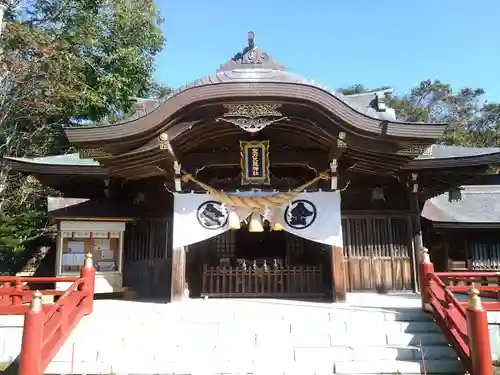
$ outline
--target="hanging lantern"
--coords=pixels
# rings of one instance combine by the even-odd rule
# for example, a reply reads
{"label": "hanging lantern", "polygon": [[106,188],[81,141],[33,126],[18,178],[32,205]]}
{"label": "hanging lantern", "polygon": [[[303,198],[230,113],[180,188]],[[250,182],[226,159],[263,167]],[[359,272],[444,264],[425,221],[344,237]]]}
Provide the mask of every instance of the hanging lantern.
{"label": "hanging lantern", "polygon": [[260,214],[254,212],[251,217],[250,219],[249,228],[249,232],[262,232],[264,231],[263,224],[261,219]]}
{"label": "hanging lantern", "polygon": [[372,196],[372,202],[381,201],[385,201],[386,200],[383,188],[379,186],[376,187],[371,190]]}
{"label": "hanging lantern", "polygon": [[241,228],[240,221],[240,219],[236,212],[232,210],[230,210],[228,216],[228,226],[230,230],[236,230]]}

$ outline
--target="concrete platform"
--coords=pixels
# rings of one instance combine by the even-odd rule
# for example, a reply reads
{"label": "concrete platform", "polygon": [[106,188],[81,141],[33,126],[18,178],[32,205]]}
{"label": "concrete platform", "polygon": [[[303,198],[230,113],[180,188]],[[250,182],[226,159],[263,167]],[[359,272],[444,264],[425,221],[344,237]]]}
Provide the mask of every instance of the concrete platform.
{"label": "concrete platform", "polygon": [[[424,357],[428,374],[452,374],[463,373],[463,369],[455,354],[429,316],[421,312],[419,296],[405,295],[350,294],[346,304],[265,299],[202,299],[170,304],[157,301],[96,300],[94,313],[84,318],[49,367],[47,373],[54,374],[263,374],[394,374],[420,374]],[[10,362],[18,355],[22,330],[22,317],[2,316],[0,320],[0,363]]]}

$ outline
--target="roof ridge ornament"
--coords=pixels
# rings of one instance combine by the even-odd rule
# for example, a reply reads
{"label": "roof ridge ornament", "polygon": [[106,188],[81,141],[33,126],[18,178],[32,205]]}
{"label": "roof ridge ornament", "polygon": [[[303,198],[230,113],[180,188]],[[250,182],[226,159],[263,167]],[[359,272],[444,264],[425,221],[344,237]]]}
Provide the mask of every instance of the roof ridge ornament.
{"label": "roof ridge ornament", "polygon": [[247,37],[247,45],[242,52],[238,52],[229,61],[222,65],[217,72],[225,71],[229,71],[237,69],[262,69],[285,70],[284,66],[278,63],[267,54],[256,47],[255,42],[255,33],[250,30]]}

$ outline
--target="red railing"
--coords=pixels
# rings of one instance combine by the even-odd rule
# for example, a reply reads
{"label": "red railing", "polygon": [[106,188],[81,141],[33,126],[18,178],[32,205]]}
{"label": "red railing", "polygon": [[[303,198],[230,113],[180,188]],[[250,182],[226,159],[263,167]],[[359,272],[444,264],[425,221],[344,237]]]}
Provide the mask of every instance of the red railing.
{"label": "red railing", "polygon": [[[46,277],[42,278],[28,277],[0,277],[0,315],[25,315],[18,375],[42,375],[45,370],[83,316],[91,313],[93,308],[95,273],[91,254],[87,254],[84,265],[79,277]],[[30,289],[29,283],[49,284],[63,282],[72,283],[66,291],[47,290],[39,291]],[[55,296],[57,300],[53,305],[43,305],[43,296]]]}
{"label": "red railing", "polygon": [[[493,311],[500,310],[500,302],[498,298],[500,291],[500,274],[493,272],[434,272],[434,266],[430,261],[428,253],[424,248],[419,269],[421,295],[423,309],[431,313],[452,346],[455,350],[469,372],[474,375],[493,375],[493,367],[487,315],[487,311]],[[459,301],[458,297],[466,293],[470,294],[468,301]],[[496,299],[489,301],[481,301],[479,294]]]}

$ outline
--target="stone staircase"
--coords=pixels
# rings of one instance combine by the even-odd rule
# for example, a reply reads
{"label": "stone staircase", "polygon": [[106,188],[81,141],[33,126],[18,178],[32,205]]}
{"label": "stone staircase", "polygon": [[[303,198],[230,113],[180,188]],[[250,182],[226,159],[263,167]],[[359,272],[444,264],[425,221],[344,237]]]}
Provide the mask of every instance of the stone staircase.
{"label": "stone staircase", "polygon": [[[149,302],[109,300],[96,301],[94,313],[83,320],[47,370],[48,374],[226,374],[300,375],[347,374],[423,374],[423,353],[426,374],[464,374],[463,368],[441,333],[429,317],[418,309],[419,300],[413,296],[380,296],[368,294],[350,295],[347,304],[338,304],[262,299],[249,300],[194,300],[173,304]],[[0,363],[10,361],[19,354],[22,318],[0,316]]]}

